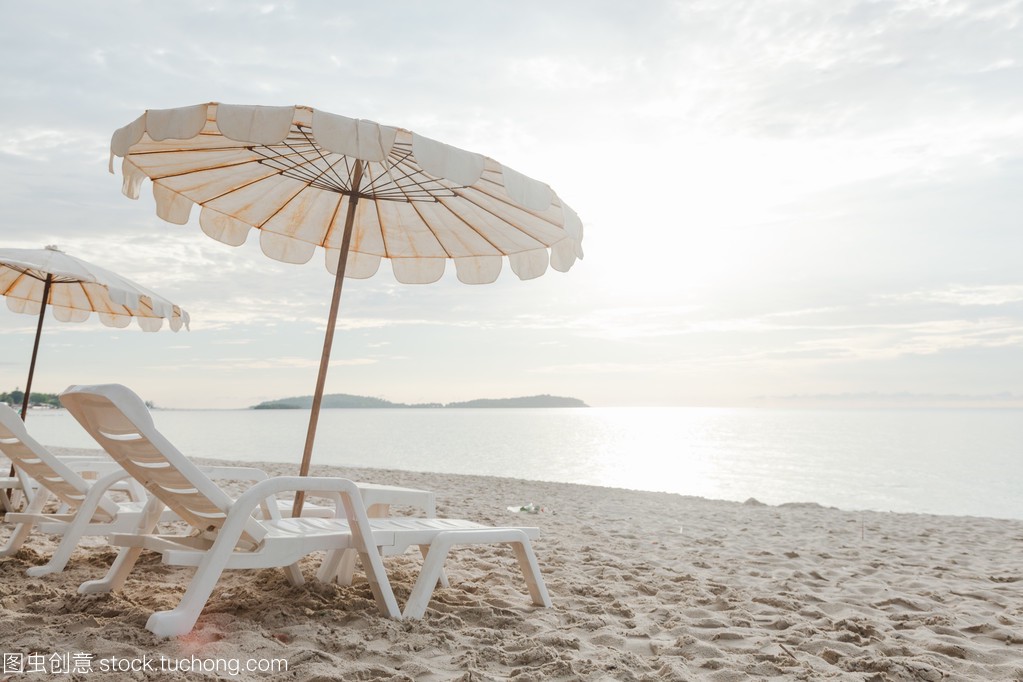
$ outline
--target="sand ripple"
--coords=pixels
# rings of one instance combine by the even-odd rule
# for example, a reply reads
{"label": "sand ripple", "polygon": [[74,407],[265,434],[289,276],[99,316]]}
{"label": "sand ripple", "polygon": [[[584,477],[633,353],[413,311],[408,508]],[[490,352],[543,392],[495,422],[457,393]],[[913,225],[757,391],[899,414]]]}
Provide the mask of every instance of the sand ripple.
{"label": "sand ripple", "polygon": [[[16,556],[0,562],[0,652],[84,651],[100,656],[157,655],[288,659],[289,675],[250,675],[251,679],[348,680],[745,680],[757,677],[800,680],[1023,680],[1023,523],[999,520],[841,511],[804,503],[775,507],[569,485],[388,471],[346,470],[347,477],[438,490],[440,514],[498,524],[524,523],[542,526],[544,536],[535,546],[556,608],[532,608],[509,552],[499,547],[454,551],[447,568],[454,587],[437,591],[424,621],[396,623],[377,616],[367,584],[290,586],[278,571],[229,573],[217,588],[192,634],[175,640],[156,640],[143,626],[150,612],[175,605],[190,572],[144,558],[123,593],[79,596],[74,587],[100,574],[114,554],[98,540],[78,551],[64,574],[32,580],[23,571],[45,560],[36,549],[53,547],[37,537]],[[387,560],[398,601],[407,598],[419,567],[413,554]],[[505,508],[532,502],[549,509],[537,515],[513,514]],[[152,673],[132,679],[181,679]],[[304,568],[310,578],[316,563],[307,559]],[[313,473],[338,475],[338,470],[322,468]]]}

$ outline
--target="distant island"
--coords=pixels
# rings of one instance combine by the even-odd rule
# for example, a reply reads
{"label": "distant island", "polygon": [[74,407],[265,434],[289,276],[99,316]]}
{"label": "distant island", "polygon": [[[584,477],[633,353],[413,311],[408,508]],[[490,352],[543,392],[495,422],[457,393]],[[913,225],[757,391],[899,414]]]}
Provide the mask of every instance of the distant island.
{"label": "distant island", "polygon": [[[61,404],[59,400],[58,394],[33,392],[30,399],[30,407],[60,408]],[[13,391],[9,392],[0,392],[0,402],[4,403],[15,409],[20,409],[23,403],[24,397],[24,392],[17,388]]]}
{"label": "distant island", "polygon": [[[62,409],[63,407],[59,399],[59,394],[53,393],[44,393],[36,391],[31,393],[29,408],[57,409]],[[20,410],[23,404],[24,396],[24,392],[17,387],[14,391],[8,392],[0,392],[0,403],[4,403],[16,410]],[[146,406],[150,409],[154,409],[154,405],[152,401],[145,401]]]}
{"label": "distant island", "polygon": [[[423,403],[415,404],[397,403],[378,398],[345,394],[329,394],[323,396],[321,407],[326,409],[335,408],[513,408],[563,408],[588,407],[587,403],[575,398],[546,395],[498,399],[479,399],[461,402],[443,403]],[[299,396],[275,400],[265,401],[250,409],[310,409],[312,404],[312,396]]]}

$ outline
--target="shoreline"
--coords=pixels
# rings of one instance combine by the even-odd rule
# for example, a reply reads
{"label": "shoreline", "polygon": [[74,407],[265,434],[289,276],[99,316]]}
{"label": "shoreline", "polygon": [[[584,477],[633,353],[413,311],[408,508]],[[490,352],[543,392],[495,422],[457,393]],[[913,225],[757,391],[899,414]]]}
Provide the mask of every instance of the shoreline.
{"label": "shoreline", "polygon": [[[518,481],[531,484],[559,486],[571,486],[591,489],[643,494],[676,496],[685,499],[773,508],[814,507],[854,514],[889,514],[957,519],[971,519],[1016,522],[1023,523],[1023,518],[995,516],[979,514],[962,514],[919,511],[906,511],[840,507],[811,500],[774,503],[764,502],[755,497],[741,500],[692,495],[665,490],[654,490],[582,483],[481,474],[468,474],[434,471],[420,471],[359,466],[319,465],[313,461],[310,475],[331,475],[360,480],[383,482],[382,477],[391,480],[403,480],[404,475],[446,478],[474,478],[498,481]],[[193,461],[211,465],[260,467],[268,471],[276,471],[278,475],[296,475],[298,463],[263,460],[236,460],[194,456]],[[92,455],[106,456],[102,449],[53,446],[46,446],[53,452],[61,456]],[[390,483],[410,487],[424,487],[407,483]]]}
{"label": "shoreline", "polygon": [[[349,587],[314,583],[315,560],[303,560],[307,585],[291,588],[278,570],[228,572],[218,585],[190,636],[159,640],[143,628],[150,612],[175,604],[192,572],[144,557],[121,593],[78,596],[76,585],[100,575],[114,555],[101,538],[88,539],[62,574],[33,579],[23,573],[54,546],[49,536],[34,534],[17,556],[0,559],[0,651],[16,653],[78,651],[104,657],[284,658],[290,672],[230,676],[234,679],[563,680],[584,679],[739,680],[754,676],[794,679],[959,680],[1017,679],[1023,676],[1023,521],[834,509],[807,502],[769,506],[623,489],[489,477],[313,465],[313,473],[436,490],[439,515],[494,524],[540,526],[542,536],[533,544],[555,607],[533,608],[508,552],[496,546],[454,552],[446,565],[453,586],[436,592],[423,621],[392,622],[377,615],[364,580]],[[387,558],[388,572],[400,604],[407,597],[420,565],[417,555]],[[547,509],[540,514],[512,513],[507,508],[531,503]],[[290,473],[290,464],[262,463],[271,474]],[[135,679],[173,679],[160,672]],[[9,537],[9,525],[2,524],[0,541]]]}
{"label": "shoreline", "polygon": [[[809,421],[788,410],[757,416],[748,411],[720,414],[671,410],[660,411],[586,410],[539,411],[479,410],[472,417],[412,410],[337,410],[322,417],[314,461],[323,464],[504,476],[669,492],[742,502],[752,497],[766,503],[813,502],[842,509],[964,515],[1023,520],[1023,503],[1012,483],[1023,475],[1021,460],[1013,456],[1023,435],[1020,421],[991,410],[979,416],[960,411],[948,419],[932,413],[904,419],[897,415],[860,416],[844,412]],[[168,411],[153,417],[163,432],[186,454],[236,460],[298,462],[309,416],[289,410],[258,411]],[[83,449],[97,446],[69,415],[43,414],[31,429],[51,444]]]}

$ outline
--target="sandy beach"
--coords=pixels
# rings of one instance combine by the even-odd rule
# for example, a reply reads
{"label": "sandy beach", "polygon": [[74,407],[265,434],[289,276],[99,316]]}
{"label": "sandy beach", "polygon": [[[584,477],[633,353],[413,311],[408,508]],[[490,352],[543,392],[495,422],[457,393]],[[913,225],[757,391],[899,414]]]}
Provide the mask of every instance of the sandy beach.
{"label": "sandy beach", "polygon": [[[844,511],[809,504],[767,505],[716,501],[675,495],[482,477],[319,467],[313,473],[437,490],[439,515],[502,525],[538,525],[543,537],[534,544],[555,608],[533,607],[509,551],[499,547],[463,549],[452,555],[447,565],[452,587],[436,590],[425,620],[397,622],[378,616],[365,581],[347,587],[313,582],[316,558],[305,559],[306,586],[291,588],[280,571],[234,572],[222,579],[190,636],[168,640],[156,638],[143,627],[150,613],[177,603],[190,572],[160,565],[155,555],[144,556],[122,593],[78,596],[76,586],[101,574],[115,554],[100,538],[88,539],[62,574],[35,579],[23,573],[53,548],[52,539],[38,534],[15,556],[0,561],[0,652],[37,665],[35,673],[7,670],[0,679],[84,679],[495,680],[744,680],[750,678],[868,680],[1023,680],[1023,521]],[[421,560],[413,554],[386,560],[399,603],[410,593]],[[544,508],[535,515],[507,510],[529,502]],[[269,667],[274,662],[287,671],[244,672],[244,666]],[[290,465],[264,464],[270,473],[293,473]],[[136,672],[105,672],[116,665],[135,665]],[[7,539],[11,526],[1,525],[0,539]]]}

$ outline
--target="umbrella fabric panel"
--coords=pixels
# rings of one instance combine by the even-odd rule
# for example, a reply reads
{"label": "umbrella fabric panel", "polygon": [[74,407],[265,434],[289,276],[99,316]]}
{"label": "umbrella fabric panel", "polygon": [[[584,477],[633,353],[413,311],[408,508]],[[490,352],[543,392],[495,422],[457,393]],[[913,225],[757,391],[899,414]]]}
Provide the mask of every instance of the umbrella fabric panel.
{"label": "umbrella fabric panel", "polygon": [[[486,226],[481,223],[467,222],[444,204],[439,203],[400,204],[415,210],[415,217],[423,227],[423,239],[428,235],[433,239],[428,240],[435,244],[444,256],[450,258],[461,258],[473,256],[499,256],[504,253],[494,242]],[[385,229],[385,234],[391,233]],[[417,232],[410,230],[413,235]]]}
{"label": "umbrella fabric panel", "polygon": [[[282,212],[293,215],[303,202],[292,205],[305,190],[305,186],[300,181],[278,175],[274,175],[241,187],[229,193],[208,201],[205,206],[220,213],[228,215],[254,227],[262,229],[267,222]],[[316,229],[321,236],[325,226],[321,224],[312,226],[306,229]],[[323,236],[313,237],[318,243]],[[305,195],[311,199],[310,193]]]}
{"label": "umbrella fabric panel", "polygon": [[450,255],[439,242],[435,231],[443,228],[443,218],[434,214],[435,224],[431,227],[424,214],[430,208],[425,206],[420,208],[419,204],[411,203],[381,202],[377,214],[379,221],[379,228],[383,238],[385,250],[384,256],[390,258],[446,258]]}

